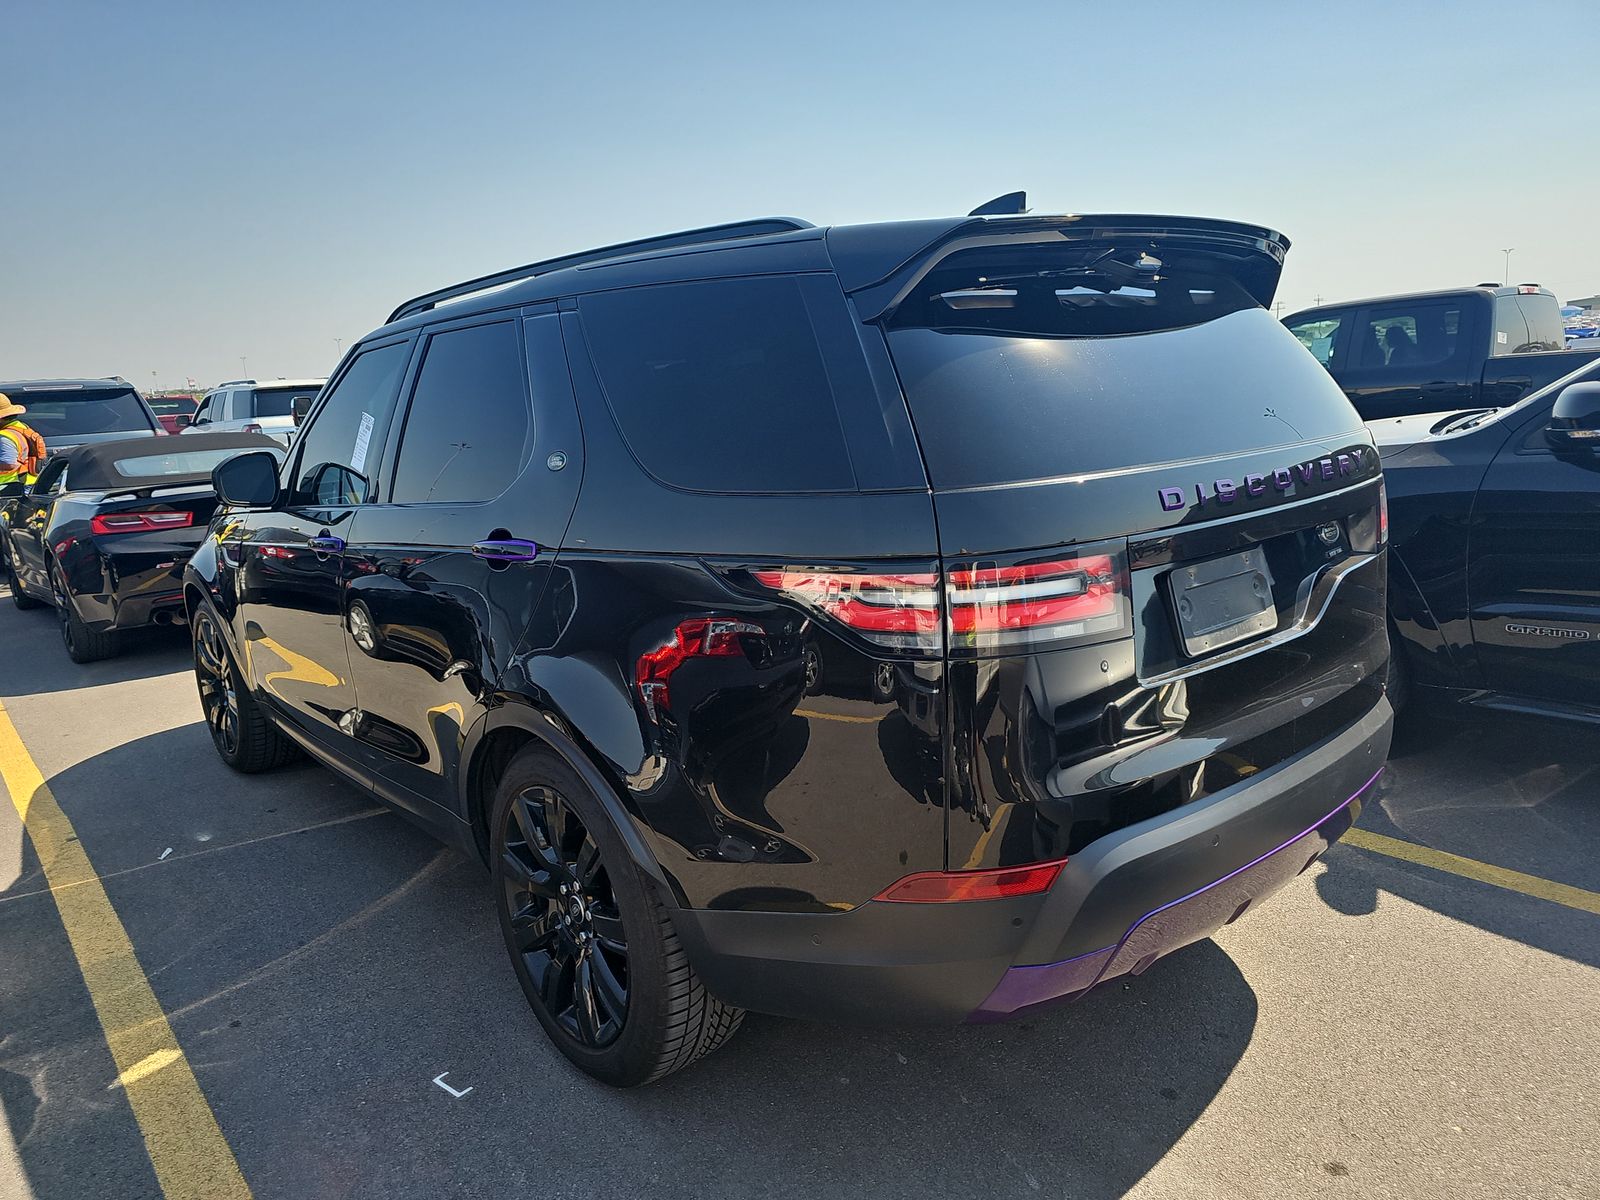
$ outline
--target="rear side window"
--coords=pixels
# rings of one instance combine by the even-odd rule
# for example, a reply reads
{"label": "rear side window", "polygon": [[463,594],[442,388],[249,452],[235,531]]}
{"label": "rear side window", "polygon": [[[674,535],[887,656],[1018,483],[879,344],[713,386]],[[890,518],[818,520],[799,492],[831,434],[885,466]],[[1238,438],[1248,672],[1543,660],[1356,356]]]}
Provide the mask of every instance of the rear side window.
{"label": "rear side window", "polygon": [[85,388],[52,390],[23,389],[12,395],[12,400],[28,409],[22,420],[46,439],[123,432],[145,432],[151,429],[151,421],[135,393],[130,388]]}
{"label": "rear side window", "polygon": [[1166,462],[1227,455],[1349,433],[1361,425],[1338,386],[1285,327],[1254,302],[1214,259],[1198,254],[1152,267],[1140,251],[1097,245],[1088,250],[1022,247],[952,257],[931,272],[890,321],[887,337],[934,486],[941,489],[984,486],[1116,471]]}
{"label": "rear side window", "polygon": [[406,419],[389,500],[393,503],[490,500],[502,493],[521,470],[531,429],[520,345],[515,324],[507,321],[443,332],[429,339]]}
{"label": "rear side window", "polygon": [[1536,352],[1561,350],[1566,348],[1564,325],[1559,304],[1553,295],[1522,294],[1514,298],[1526,324],[1525,352]]}
{"label": "rear side window", "polygon": [[637,288],[582,297],[580,313],[598,375],[617,426],[634,456],[653,477],[670,486],[702,492],[763,493],[855,490],[856,484],[824,360],[796,278],[763,277]]}
{"label": "rear side window", "polygon": [[1527,352],[1529,335],[1527,320],[1516,296],[1505,295],[1494,298],[1494,334],[1491,346],[1491,356],[1499,356]]}

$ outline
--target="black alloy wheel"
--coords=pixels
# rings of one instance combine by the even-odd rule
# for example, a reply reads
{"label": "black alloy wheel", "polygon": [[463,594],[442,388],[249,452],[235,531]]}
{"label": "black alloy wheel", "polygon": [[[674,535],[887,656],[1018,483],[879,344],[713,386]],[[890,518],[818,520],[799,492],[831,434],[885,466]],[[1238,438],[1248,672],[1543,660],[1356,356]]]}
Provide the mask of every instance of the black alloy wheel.
{"label": "black alloy wheel", "polygon": [[295,756],[296,748],[261,711],[242,683],[227,647],[219,621],[209,609],[200,606],[191,617],[195,675],[205,722],[219,756],[231,767],[245,773],[255,773],[281,765]]}
{"label": "black alloy wheel", "polygon": [[49,568],[49,580],[63,643],[72,661],[81,665],[113,657],[118,651],[118,640],[115,631],[102,631],[91,629],[78,617],[65,587],[58,564],[52,562]]}
{"label": "black alloy wheel", "polygon": [[599,1049],[611,1045],[621,1033],[628,1014],[629,965],[625,931],[614,892],[598,845],[576,813],[551,786],[535,786],[524,789],[511,803],[510,815],[515,827],[507,830],[502,872],[503,900],[514,945],[549,1017],[586,1048]]}
{"label": "black alloy wheel", "polygon": [[539,1022],[560,1051],[581,1070],[612,1086],[630,1087],[653,1082],[715,1050],[736,1031],[744,1013],[707,993],[679,941],[670,912],[628,850],[605,805],[575,769],[549,748],[535,743],[513,756],[498,780],[490,822],[490,859],[502,932],[519,982]]}
{"label": "black alloy wheel", "polygon": [[31,610],[41,606],[41,602],[25,592],[11,560],[8,558],[5,563],[5,579],[15,607],[21,610]]}

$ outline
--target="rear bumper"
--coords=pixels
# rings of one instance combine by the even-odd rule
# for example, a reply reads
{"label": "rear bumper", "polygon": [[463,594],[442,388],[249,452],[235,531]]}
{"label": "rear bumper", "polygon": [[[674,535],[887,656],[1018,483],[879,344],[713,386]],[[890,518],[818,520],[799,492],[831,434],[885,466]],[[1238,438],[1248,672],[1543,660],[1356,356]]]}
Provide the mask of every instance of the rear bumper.
{"label": "rear bumper", "polygon": [[1042,896],[940,905],[870,902],[846,913],[818,915],[683,909],[674,915],[675,926],[708,989],[730,1004],[779,1015],[883,1022],[1001,1020],[1081,993],[1110,978],[1142,970],[1161,955],[1208,936],[1298,875],[1352,825],[1387,756],[1393,718],[1387,699],[1381,699],[1359,721],[1300,754],[1201,802],[1107,835],[1070,860],[1053,889]]}

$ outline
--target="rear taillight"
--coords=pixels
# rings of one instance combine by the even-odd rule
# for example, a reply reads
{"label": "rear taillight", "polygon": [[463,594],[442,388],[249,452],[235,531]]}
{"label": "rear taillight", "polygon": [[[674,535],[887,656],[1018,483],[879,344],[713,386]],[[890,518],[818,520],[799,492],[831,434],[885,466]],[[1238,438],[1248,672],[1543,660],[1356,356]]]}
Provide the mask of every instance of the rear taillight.
{"label": "rear taillight", "polygon": [[1040,893],[1051,889],[1067,862],[1067,858],[1054,861],[1000,869],[923,872],[906,876],[877,895],[875,900],[908,903],[938,903],[1009,898]]}
{"label": "rear taillight", "polygon": [[249,422],[242,426],[242,432],[253,433],[263,433],[263,427],[259,423],[253,422]]}
{"label": "rear taillight", "polygon": [[938,576],[924,573],[877,574],[804,568],[757,569],[750,573],[757,583],[849,628],[865,639],[885,648],[936,654],[940,649]]}
{"label": "rear taillight", "polygon": [[195,514],[185,511],[151,510],[147,511],[132,511],[95,515],[91,521],[91,532],[97,535],[105,535],[170,530],[192,526]]}
{"label": "rear taillight", "polygon": [[657,648],[640,656],[635,664],[635,684],[652,720],[671,707],[670,680],[673,673],[687,660],[697,657],[732,657],[745,655],[741,637],[764,635],[764,630],[760,626],[733,618],[710,617],[688,619],[678,623],[669,639]]}
{"label": "rear taillight", "polygon": [[755,581],[887,650],[937,655],[945,639],[952,655],[969,656],[1039,649],[1081,640],[1101,640],[1124,635],[1132,628],[1124,548],[1119,541],[1050,554],[961,562],[941,577],[925,573],[863,573],[812,568],[755,569],[749,573]]}
{"label": "rear taillight", "polygon": [[1130,630],[1129,592],[1122,545],[1115,543],[1021,561],[981,561],[958,566],[947,573],[950,652],[954,655],[1041,649],[1053,644],[1118,636]]}

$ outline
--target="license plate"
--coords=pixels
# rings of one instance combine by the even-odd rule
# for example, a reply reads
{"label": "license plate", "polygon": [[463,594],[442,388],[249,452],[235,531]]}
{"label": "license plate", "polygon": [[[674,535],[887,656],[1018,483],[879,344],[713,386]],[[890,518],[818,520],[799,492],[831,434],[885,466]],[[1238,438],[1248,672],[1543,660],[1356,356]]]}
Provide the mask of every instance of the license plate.
{"label": "license plate", "polygon": [[1173,570],[1169,577],[1180,635],[1186,655],[1196,657],[1277,628],[1278,616],[1272,597],[1272,577],[1263,552],[1258,548]]}

